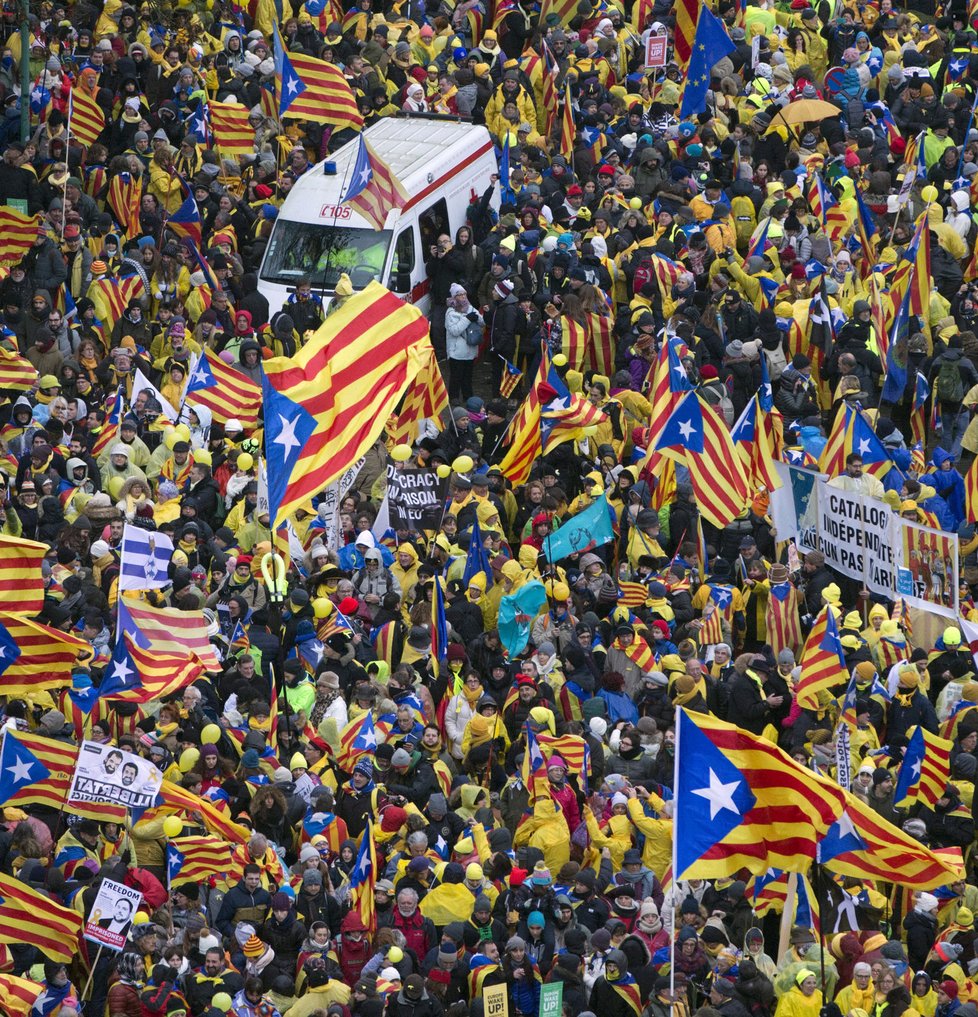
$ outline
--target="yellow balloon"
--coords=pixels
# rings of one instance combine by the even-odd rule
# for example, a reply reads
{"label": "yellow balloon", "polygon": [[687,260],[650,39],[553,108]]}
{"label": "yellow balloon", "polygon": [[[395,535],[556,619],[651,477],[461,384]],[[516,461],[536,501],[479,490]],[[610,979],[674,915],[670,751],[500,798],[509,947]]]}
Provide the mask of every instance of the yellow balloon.
{"label": "yellow balloon", "polygon": [[471,456],[467,455],[460,455],[452,462],[452,468],[455,472],[464,474],[470,472],[474,467],[474,462]]}
{"label": "yellow balloon", "polygon": [[332,605],[328,598],[321,597],[313,600],[312,604],[315,618],[320,619],[327,617],[331,613]]}
{"label": "yellow balloon", "polygon": [[108,488],[108,492],[113,500],[118,499],[121,493],[122,486],[125,482],[124,478],[117,476],[109,477]]}
{"label": "yellow balloon", "polygon": [[632,209],[638,210],[642,208],[642,202],[641,198],[636,196],[630,199],[629,204]]}
{"label": "yellow balloon", "polygon": [[176,431],[174,427],[168,424],[163,428],[163,441],[166,447],[171,450],[177,439]]}
{"label": "yellow balloon", "polygon": [[213,462],[212,455],[210,451],[206,449],[197,449],[193,451],[193,456],[195,464],[200,465],[212,466]]}
{"label": "yellow balloon", "polygon": [[189,747],[181,753],[179,760],[179,768],[182,773],[187,773],[191,771],[200,758],[200,751],[195,747]]}
{"label": "yellow balloon", "polygon": [[552,359],[553,366],[558,367],[562,367],[567,365],[569,359],[562,353],[557,353]]}
{"label": "yellow balloon", "polygon": [[436,469],[436,475],[441,479],[446,479],[451,473],[451,467],[446,464],[439,464]]}
{"label": "yellow balloon", "polygon": [[166,836],[170,838],[178,837],[183,832],[183,822],[178,816],[169,816],[163,820],[163,831]]}
{"label": "yellow balloon", "polygon": [[212,723],[205,726],[201,733],[201,742],[203,745],[210,744],[216,744],[219,740],[222,734],[220,726]]}
{"label": "yellow balloon", "polygon": [[390,452],[391,458],[396,462],[405,462],[411,458],[412,452],[410,445],[403,443],[394,446]]}
{"label": "yellow balloon", "polygon": [[212,998],[211,1005],[222,1012],[227,1013],[232,1008],[232,1000],[229,994],[224,992],[218,992]]}
{"label": "yellow balloon", "polygon": [[930,203],[935,201],[938,199],[939,193],[937,189],[934,185],[926,185],[921,192],[921,196],[924,201]]}
{"label": "yellow balloon", "polygon": [[403,951],[398,946],[393,945],[388,948],[386,957],[387,961],[391,964],[399,963],[404,958]]}
{"label": "yellow balloon", "polygon": [[180,440],[189,442],[191,437],[189,426],[183,423],[176,425],[175,432],[177,436],[177,440]]}
{"label": "yellow balloon", "polygon": [[133,918],[133,924],[137,926],[149,922],[150,917],[146,912],[138,911]]}

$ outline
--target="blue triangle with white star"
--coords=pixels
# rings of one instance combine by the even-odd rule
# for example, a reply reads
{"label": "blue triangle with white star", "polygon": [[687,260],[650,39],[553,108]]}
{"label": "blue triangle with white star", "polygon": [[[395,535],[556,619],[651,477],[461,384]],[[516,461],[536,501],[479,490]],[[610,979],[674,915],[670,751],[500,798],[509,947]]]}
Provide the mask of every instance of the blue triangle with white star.
{"label": "blue triangle with white star", "polygon": [[287,53],[282,52],[280,109],[279,110],[280,116],[285,114],[294,101],[308,88],[296,71]]}
{"label": "blue triangle with white star", "polygon": [[51,776],[51,771],[25,746],[13,736],[5,736],[0,747],[0,800],[6,800],[25,787],[39,782]]}
{"label": "blue triangle with white star", "polygon": [[187,392],[193,392],[216,387],[217,383],[206,357],[202,355],[198,358],[190,377],[187,387]]}
{"label": "blue triangle with white star", "polygon": [[680,875],[742,823],[756,802],[745,777],[737,768],[684,711],[680,709],[678,743],[680,754],[677,769],[679,776],[675,797],[677,871]]}
{"label": "blue triangle with white star", "polygon": [[702,410],[697,396],[691,392],[678,404],[667,421],[658,439],[657,445],[658,449],[669,448],[683,449],[696,453],[702,453],[704,449],[704,428]]}
{"label": "blue triangle with white star", "polygon": [[267,460],[269,501],[273,509],[282,502],[291,479],[292,473],[317,425],[316,420],[300,405],[275,389],[265,380],[264,389],[265,409],[265,445]]}
{"label": "blue triangle with white star", "polygon": [[844,853],[867,849],[867,844],[857,832],[852,820],[847,811],[843,811],[838,820],[829,827],[825,835],[819,842],[817,848],[817,861],[824,864]]}
{"label": "blue triangle with white star", "polygon": [[113,651],[111,661],[106,669],[102,683],[99,688],[100,696],[104,697],[111,694],[115,694],[139,687],[141,683],[133,660],[126,647],[124,640],[120,638]]}
{"label": "blue triangle with white star", "polygon": [[21,650],[14,638],[6,627],[0,624],[0,676],[21,656]]}

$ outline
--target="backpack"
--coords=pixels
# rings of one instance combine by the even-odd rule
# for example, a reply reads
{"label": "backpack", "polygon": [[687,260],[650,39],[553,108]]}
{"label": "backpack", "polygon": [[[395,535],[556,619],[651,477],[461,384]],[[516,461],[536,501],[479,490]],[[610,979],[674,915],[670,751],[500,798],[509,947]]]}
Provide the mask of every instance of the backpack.
{"label": "backpack", "polygon": [[738,249],[746,248],[757,225],[755,205],[749,196],[739,195],[732,198],[730,205],[734,224]]}
{"label": "backpack", "polygon": [[936,393],[939,400],[942,404],[959,404],[964,396],[964,385],[960,370],[958,361],[945,360],[941,363],[936,382]]}
{"label": "backpack", "polygon": [[762,347],[762,351],[766,358],[770,381],[774,383],[778,382],[787,365],[787,358],[783,346],[780,344],[771,350]]}
{"label": "backpack", "polygon": [[478,348],[482,343],[484,336],[484,325],[482,321],[469,322],[466,328],[465,337],[466,344],[472,348]]}

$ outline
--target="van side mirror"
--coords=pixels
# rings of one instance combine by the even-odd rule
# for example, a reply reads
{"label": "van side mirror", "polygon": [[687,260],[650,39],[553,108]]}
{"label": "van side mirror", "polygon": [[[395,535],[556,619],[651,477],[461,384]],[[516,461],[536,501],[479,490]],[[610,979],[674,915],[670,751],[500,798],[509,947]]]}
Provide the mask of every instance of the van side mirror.
{"label": "van side mirror", "polygon": [[411,275],[409,271],[398,271],[393,274],[392,291],[396,293],[408,293],[411,289]]}

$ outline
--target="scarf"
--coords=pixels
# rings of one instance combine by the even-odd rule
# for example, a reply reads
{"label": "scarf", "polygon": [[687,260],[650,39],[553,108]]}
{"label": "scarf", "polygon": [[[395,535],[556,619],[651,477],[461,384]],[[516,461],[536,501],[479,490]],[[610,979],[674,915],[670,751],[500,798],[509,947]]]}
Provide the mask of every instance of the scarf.
{"label": "scarf", "polygon": [[187,461],[182,467],[178,467],[172,457],[168,457],[164,462],[161,471],[161,476],[165,479],[173,481],[178,488],[182,488],[189,481],[191,469],[193,465],[193,457],[189,455]]}
{"label": "scarf", "polygon": [[461,695],[464,697],[470,707],[474,709],[479,700],[484,694],[484,689],[482,685],[477,686],[475,690],[470,689],[468,686],[463,684],[460,690]]}
{"label": "scarf", "polygon": [[633,976],[627,972],[616,981],[612,981],[606,977],[606,981],[637,1015],[641,1014],[642,1008],[640,990]]}
{"label": "scarf", "polygon": [[635,634],[630,645],[626,647],[622,646],[618,638],[614,639],[613,648],[623,653],[645,673],[655,669],[655,655],[644,638]]}

